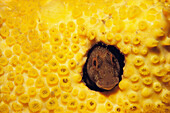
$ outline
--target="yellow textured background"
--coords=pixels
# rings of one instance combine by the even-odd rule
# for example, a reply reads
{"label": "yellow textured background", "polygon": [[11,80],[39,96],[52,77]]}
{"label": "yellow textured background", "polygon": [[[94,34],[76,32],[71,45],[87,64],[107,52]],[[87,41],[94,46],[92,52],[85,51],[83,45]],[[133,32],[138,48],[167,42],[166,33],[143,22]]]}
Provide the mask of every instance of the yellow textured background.
{"label": "yellow textured background", "polygon": [[[170,14],[170,0],[0,0],[0,113],[25,113],[29,112],[52,113],[93,113],[91,112],[100,113],[166,113],[170,112],[170,40],[169,36]],[[123,78],[117,87],[110,91],[101,93],[88,89],[82,81],[82,68],[87,58],[86,54],[93,44],[101,41],[110,45],[116,46],[125,56],[125,64]]]}

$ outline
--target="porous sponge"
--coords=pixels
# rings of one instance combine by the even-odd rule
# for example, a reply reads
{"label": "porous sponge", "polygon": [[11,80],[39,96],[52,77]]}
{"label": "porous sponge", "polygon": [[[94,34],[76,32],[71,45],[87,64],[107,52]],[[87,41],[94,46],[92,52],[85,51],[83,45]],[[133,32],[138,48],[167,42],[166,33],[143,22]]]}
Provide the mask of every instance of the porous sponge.
{"label": "porous sponge", "polygon": [[[87,112],[106,113],[166,113],[170,112],[170,55],[169,51],[170,41],[169,35],[170,11],[170,0],[80,0],[64,0],[60,1],[52,0],[0,0],[0,113],[26,112],[55,113],[61,113],[65,112],[70,113],[83,113]],[[116,89],[102,93],[88,89],[82,81],[81,75],[83,66],[87,58],[86,54],[91,47],[96,43],[101,41],[106,44],[116,46],[125,56],[125,65],[122,79]]]}

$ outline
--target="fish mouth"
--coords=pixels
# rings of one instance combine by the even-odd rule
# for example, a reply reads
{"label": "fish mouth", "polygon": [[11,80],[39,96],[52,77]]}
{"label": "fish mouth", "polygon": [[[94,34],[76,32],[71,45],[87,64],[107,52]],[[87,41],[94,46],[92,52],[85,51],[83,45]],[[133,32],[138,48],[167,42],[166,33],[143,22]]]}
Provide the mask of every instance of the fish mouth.
{"label": "fish mouth", "polygon": [[118,77],[114,77],[116,78],[111,81],[113,82],[106,82],[109,80],[98,80],[96,83],[97,86],[102,89],[106,90],[110,90],[117,86],[119,82],[119,78]]}

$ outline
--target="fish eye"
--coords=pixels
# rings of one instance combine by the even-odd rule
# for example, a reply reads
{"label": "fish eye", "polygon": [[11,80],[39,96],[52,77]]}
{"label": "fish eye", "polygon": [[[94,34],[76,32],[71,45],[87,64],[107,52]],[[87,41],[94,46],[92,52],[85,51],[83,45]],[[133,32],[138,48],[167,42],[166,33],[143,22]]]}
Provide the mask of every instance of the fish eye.
{"label": "fish eye", "polygon": [[96,66],[96,59],[93,59],[93,66]]}

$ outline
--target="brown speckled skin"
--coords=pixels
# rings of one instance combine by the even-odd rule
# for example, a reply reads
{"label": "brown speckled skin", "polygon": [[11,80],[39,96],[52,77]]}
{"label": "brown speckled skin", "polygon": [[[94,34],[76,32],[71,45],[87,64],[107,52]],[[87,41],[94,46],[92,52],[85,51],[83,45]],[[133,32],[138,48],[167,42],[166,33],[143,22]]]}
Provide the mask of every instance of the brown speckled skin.
{"label": "brown speckled skin", "polygon": [[103,47],[99,46],[92,51],[88,59],[87,64],[87,72],[91,81],[93,81],[98,87],[102,89],[109,90],[113,88],[119,83],[119,79],[120,69],[119,63],[116,57],[107,49]]}

